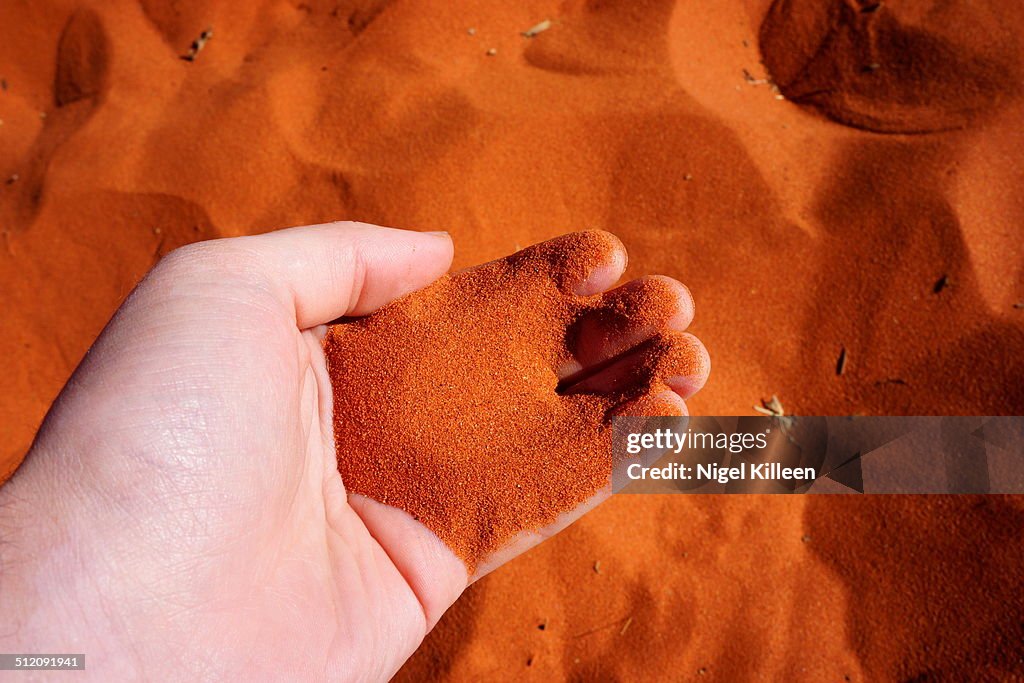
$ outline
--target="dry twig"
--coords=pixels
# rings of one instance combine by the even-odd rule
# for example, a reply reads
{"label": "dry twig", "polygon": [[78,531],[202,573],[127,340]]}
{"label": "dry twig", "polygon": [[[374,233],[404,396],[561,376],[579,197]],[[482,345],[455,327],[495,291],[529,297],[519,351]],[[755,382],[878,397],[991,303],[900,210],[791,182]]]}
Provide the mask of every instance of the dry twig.
{"label": "dry twig", "polygon": [[552,23],[548,18],[531,27],[520,34],[527,38],[532,38],[541,33],[551,28]]}

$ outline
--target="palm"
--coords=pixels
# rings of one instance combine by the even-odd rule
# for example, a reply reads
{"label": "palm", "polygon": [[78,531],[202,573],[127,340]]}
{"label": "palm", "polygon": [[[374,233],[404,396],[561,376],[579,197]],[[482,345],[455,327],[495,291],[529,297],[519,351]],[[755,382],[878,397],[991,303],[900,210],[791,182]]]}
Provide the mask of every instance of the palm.
{"label": "palm", "polygon": [[[397,512],[364,500],[358,510],[369,519],[365,522],[347,500],[337,468],[331,424],[330,388],[319,330],[300,331],[288,323],[276,327],[270,338],[251,335],[252,325],[239,330],[238,349],[251,343],[247,358],[261,359],[262,371],[233,378],[258,400],[246,433],[252,436],[244,443],[230,443],[238,431],[221,435],[226,451],[259,454],[253,461],[264,464],[276,461],[273,478],[256,471],[249,476],[260,482],[261,490],[238,491],[241,498],[252,497],[236,517],[238,529],[262,528],[260,536],[239,547],[241,565],[265,566],[264,581],[246,591],[259,633],[253,634],[257,651],[275,653],[267,665],[271,671],[289,670],[287,661],[299,656],[309,662],[323,662],[331,680],[354,668],[372,679],[387,679],[401,663],[395,652],[411,653],[441,613],[439,608],[423,607],[421,600],[437,603],[455,598],[467,580],[460,563],[419,525]],[[438,572],[422,585],[438,594],[420,598],[398,567],[414,565],[425,544],[445,560],[434,565]],[[387,551],[366,527],[387,522],[380,516],[398,517]],[[280,642],[293,642],[296,633],[310,634],[302,641],[308,652],[282,651],[273,646]],[[251,380],[259,376],[277,378],[267,386]],[[360,653],[360,661],[352,662],[352,652]],[[282,595],[290,609],[282,612]],[[259,510],[256,519],[245,511]],[[398,633],[406,642],[394,642]]]}
{"label": "palm", "polygon": [[[178,406],[202,406],[189,424],[153,423],[144,439],[152,444],[155,435],[174,433],[176,438],[163,442],[160,460],[174,464],[168,476],[184,475],[188,481],[159,480],[153,498],[164,498],[168,488],[193,491],[186,505],[171,505],[154,519],[161,527],[148,529],[176,549],[184,561],[174,571],[202,580],[189,582],[196,593],[188,598],[196,606],[181,623],[183,639],[197,639],[221,652],[244,652],[253,666],[266,671],[289,671],[296,661],[317,662],[333,675],[354,669],[374,673],[373,678],[387,678],[401,662],[393,652],[412,652],[439,613],[426,616],[415,592],[397,568],[407,557],[392,561],[347,500],[337,469],[331,430],[330,390],[319,329],[299,331],[293,313],[271,298],[245,293],[249,300],[241,307],[242,288],[223,287],[215,296],[204,295],[201,301],[181,297],[191,324],[179,327],[176,337],[161,331],[161,343],[140,349],[138,363],[151,369],[146,384],[164,389],[150,396],[123,397],[132,401],[151,401],[154,415],[174,415]],[[413,537],[426,532],[410,519],[404,537],[388,552],[401,554],[429,540]],[[442,566],[449,574],[431,583],[466,581],[454,557]],[[225,607],[251,616],[241,623],[221,621]],[[167,606],[182,599],[177,582],[168,582]],[[180,367],[191,358],[203,361],[184,377]],[[146,339],[145,321],[135,320],[135,337]],[[281,642],[299,643],[303,651],[278,649]],[[202,513],[204,532],[197,535],[193,518]],[[244,406],[244,411],[223,411],[223,405]],[[370,516],[381,506],[363,506]],[[408,642],[392,642],[397,632]],[[360,652],[360,661],[352,662],[351,653]],[[208,334],[219,325],[220,334]]]}
{"label": "palm", "polygon": [[[166,259],[135,291],[97,341],[53,407],[24,466],[1,492],[10,501],[37,499],[35,507],[82,501],[75,514],[63,518],[53,545],[56,554],[63,538],[86,539],[73,560],[90,569],[89,588],[67,587],[79,613],[118,615],[81,631],[96,634],[79,646],[104,667],[120,666],[147,679],[164,675],[148,663],[167,663],[167,652],[181,653],[175,670],[225,677],[243,670],[278,676],[285,672],[315,673],[342,680],[359,671],[381,679],[394,672],[467,582],[463,566],[432,536],[403,513],[364,501],[362,513],[369,523],[389,526],[375,538],[346,498],[337,470],[330,427],[330,390],[317,325],[345,312],[375,306],[441,275],[450,263],[451,241],[393,231],[347,226],[332,233],[342,242],[340,253],[323,249],[324,230],[305,229],[199,247]],[[291,284],[289,267],[313,273],[336,265],[351,276],[353,253],[342,241],[362,231],[385,237],[376,247],[398,264],[419,249],[423,267],[405,269],[390,283],[334,283],[330,272],[312,280],[310,294]],[[270,252],[287,254],[287,262],[269,265],[249,245],[279,241],[297,244]],[[66,565],[57,555],[33,560]],[[325,252],[338,262],[318,261]]]}

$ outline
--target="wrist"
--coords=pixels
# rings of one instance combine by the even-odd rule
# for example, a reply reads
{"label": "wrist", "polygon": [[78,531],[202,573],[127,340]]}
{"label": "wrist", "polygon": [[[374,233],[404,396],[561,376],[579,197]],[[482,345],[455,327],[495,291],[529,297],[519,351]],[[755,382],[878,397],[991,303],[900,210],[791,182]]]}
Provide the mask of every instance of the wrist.
{"label": "wrist", "polygon": [[0,651],[31,653],[85,653],[90,668],[101,667],[103,671],[129,673],[123,668],[127,661],[112,669],[109,653],[116,649],[121,636],[113,627],[113,614],[101,577],[94,574],[90,550],[81,544],[88,537],[76,530],[75,493],[62,490],[61,482],[46,475],[55,458],[37,445],[29,453],[22,468],[0,488],[0,606]]}

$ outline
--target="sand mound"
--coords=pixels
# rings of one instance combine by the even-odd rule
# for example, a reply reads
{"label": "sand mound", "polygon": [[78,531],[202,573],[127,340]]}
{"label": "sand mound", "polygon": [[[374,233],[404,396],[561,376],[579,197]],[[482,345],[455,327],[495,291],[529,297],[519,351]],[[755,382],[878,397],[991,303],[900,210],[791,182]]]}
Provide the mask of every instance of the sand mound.
{"label": "sand mound", "polygon": [[990,2],[973,0],[911,2],[863,0],[775,0],[760,29],[760,44],[765,64],[783,94],[791,100],[817,108],[836,121],[867,130],[894,133],[923,133],[968,126],[1000,105],[1005,98],[1018,96],[1022,80],[1019,37],[1024,13],[1001,2],[997,8]]}
{"label": "sand mound", "polygon": [[[1024,407],[1024,251],[1024,220],[1018,2],[886,2],[875,12],[853,14],[853,3],[770,2],[542,1],[482,5],[440,2],[48,2],[0,2],[0,243],[0,284],[6,308],[0,328],[0,447],[6,464],[20,459],[50,401],[132,284],[167,250],[185,241],[346,218],[454,234],[458,267],[480,263],[572,229],[605,228],[622,237],[631,257],[630,275],[661,272],[689,285],[698,304],[693,330],[708,346],[716,369],[690,407],[696,413],[744,414],[774,392],[795,413],[1011,413]],[[409,678],[447,671],[453,679],[512,678],[528,671],[547,679],[634,679],[649,675],[808,680],[901,680],[938,675],[954,680],[1021,671],[1022,507],[1016,497],[840,500],[617,497],[558,538],[477,584],[444,621],[406,672]],[[214,34],[191,63],[180,58],[208,27]],[[858,72],[870,47],[880,50],[873,73]],[[520,33],[545,18],[553,26],[531,39]],[[934,134],[880,136],[862,128]],[[845,373],[836,375],[836,358],[846,349]]]}

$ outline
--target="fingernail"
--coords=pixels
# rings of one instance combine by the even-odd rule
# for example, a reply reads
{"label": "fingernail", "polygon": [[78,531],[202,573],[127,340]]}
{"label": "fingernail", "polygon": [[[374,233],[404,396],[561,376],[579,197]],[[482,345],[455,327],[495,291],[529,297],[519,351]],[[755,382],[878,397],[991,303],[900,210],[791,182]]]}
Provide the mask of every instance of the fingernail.
{"label": "fingernail", "polygon": [[427,231],[426,234],[442,237],[446,238],[451,239],[451,234],[446,231]]}

